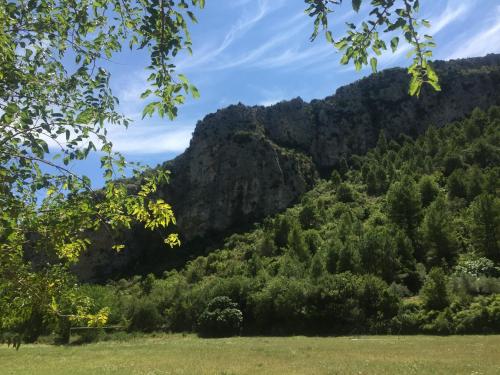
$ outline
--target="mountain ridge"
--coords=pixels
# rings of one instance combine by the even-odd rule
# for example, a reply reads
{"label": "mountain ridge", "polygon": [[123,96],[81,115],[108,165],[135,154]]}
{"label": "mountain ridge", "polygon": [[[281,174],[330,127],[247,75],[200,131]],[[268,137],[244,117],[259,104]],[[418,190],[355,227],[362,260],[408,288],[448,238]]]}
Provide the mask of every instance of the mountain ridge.
{"label": "mountain ridge", "polygon": [[281,102],[268,107],[258,106],[233,105],[209,114],[198,122],[189,146],[184,153],[158,167],[170,170],[172,174],[170,184],[159,187],[159,195],[173,205],[177,220],[176,230],[181,234],[184,245],[182,250],[166,251],[159,235],[150,233],[138,228],[125,235],[126,250],[118,255],[110,253],[105,241],[94,247],[92,255],[83,256],[76,272],[84,279],[106,278],[115,275],[156,272],[184,264],[186,260],[203,253],[210,242],[215,244],[227,234],[250,225],[291,206],[321,178],[329,176],[334,169],[341,171],[347,167],[351,156],[365,153],[376,144],[380,131],[384,131],[388,141],[408,136],[413,138],[424,132],[430,125],[441,126],[464,117],[476,107],[484,109],[500,103],[500,55],[489,55],[485,57],[434,63],[441,80],[442,92],[436,92],[425,87],[419,99],[407,95],[408,79],[406,69],[396,68],[382,71],[337,89],[335,94],[320,100],[316,99],[308,103],[299,98]]}
{"label": "mountain ridge", "polygon": [[[218,207],[224,211],[224,217],[231,217],[240,208],[249,219],[262,218],[285,208],[313,186],[315,175],[325,177],[344,160],[355,154],[362,154],[375,145],[379,131],[383,130],[389,140],[403,134],[414,137],[422,133],[430,125],[440,126],[464,117],[476,107],[485,108],[499,103],[498,89],[500,85],[500,55],[490,55],[486,57],[448,62],[435,62],[436,68],[440,73],[442,89],[440,93],[427,89],[418,99],[407,95],[408,78],[405,70],[396,68],[380,72],[338,89],[334,95],[307,103],[299,98],[281,102],[269,107],[234,105],[208,115],[198,123],[189,146],[185,153],[163,166],[172,171],[172,184],[165,188],[165,197],[171,196],[181,232],[188,240],[207,231],[227,229],[229,222],[221,218],[221,222],[212,221]],[[245,174],[252,172],[265,180],[267,173],[256,165],[247,166],[244,160],[252,159],[255,143],[267,139],[279,147],[294,151],[299,159],[301,154],[313,164],[304,161],[303,168],[281,168],[289,172],[291,179],[285,179],[278,189],[271,190],[279,199],[276,205],[265,202],[257,212],[250,207],[226,204],[212,207],[214,193],[221,189],[235,199],[238,194],[228,188],[235,182],[247,181],[249,186],[256,182],[236,174],[227,187],[223,180],[231,171],[217,169],[218,174],[207,173],[227,161],[241,168],[248,167]],[[244,187],[244,202],[254,202],[257,191]],[[229,151],[244,151],[224,156],[229,144],[243,144],[247,141],[251,142],[245,147],[237,147]],[[189,199],[185,199],[186,185],[201,189],[203,195],[192,191]],[[196,217],[207,217],[203,223],[190,223]],[[290,192],[288,183],[300,180]],[[192,203],[202,207],[191,212]],[[270,170],[274,172],[273,163],[268,162]],[[201,168],[196,168],[194,164],[201,161]]]}

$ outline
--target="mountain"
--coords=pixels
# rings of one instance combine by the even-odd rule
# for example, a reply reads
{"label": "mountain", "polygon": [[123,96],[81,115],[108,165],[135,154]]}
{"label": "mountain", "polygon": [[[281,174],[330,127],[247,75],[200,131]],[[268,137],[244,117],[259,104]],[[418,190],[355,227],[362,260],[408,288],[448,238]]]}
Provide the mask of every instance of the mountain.
{"label": "mountain", "polygon": [[226,234],[246,228],[254,223],[291,206],[322,177],[329,176],[334,169],[347,170],[352,155],[365,153],[376,144],[381,129],[388,141],[421,135],[431,124],[438,127],[464,117],[476,107],[487,108],[500,102],[500,55],[489,55],[485,57],[434,63],[441,81],[442,89],[439,93],[426,88],[418,99],[407,94],[408,76],[405,69],[391,69],[380,72],[338,89],[333,96],[307,103],[299,98],[279,103],[270,107],[233,105],[208,115],[197,124],[189,147],[183,154],[159,167],[169,169],[172,173],[171,183],[160,188],[160,195],[173,205],[177,220],[177,228],[185,244],[182,250],[165,251],[159,236],[137,229],[126,235],[127,250],[118,255],[109,254],[105,242],[83,257],[77,270],[81,277],[88,279],[153,271],[159,272],[169,267],[181,265],[188,259],[203,252],[207,244],[216,243]]}
{"label": "mountain", "polygon": [[391,69],[370,76],[355,83],[338,89],[335,95],[308,103],[299,98],[279,103],[270,107],[234,105],[207,116],[197,124],[189,148],[181,155],[163,166],[172,171],[172,182],[163,190],[169,202],[173,202],[180,230],[186,240],[215,231],[219,232],[254,221],[287,208],[312,187],[317,176],[328,176],[334,168],[338,168],[342,159],[355,154],[363,154],[376,143],[379,133],[382,128],[389,140],[404,134],[413,137],[423,132],[430,125],[441,126],[469,114],[476,107],[485,108],[500,102],[500,55],[491,55],[484,58],[435,63],[442,85],[442,91],[437,93],[427,89],[420,98],[411,97],[407,94],[408,76],[404,69]]}
{"label": "mountain", "polygon": [[500,106],[494,106],[485,111],[474,109],[469,117],[438,128],[432,127],[415,139],[404,137],[399,141],[388,141],[382,132],[376,146],[362,156],[353,157],[346,173],[333,172],[329,179],[322,179],[293,206],[281,213],[267,218],[251,230],[227,237],[216,250],[187,262],[184,266],[155,278],[152,274],[113,281],[104,286],[90,286],[98,308],[111,306],[111,325],[130,321],[129,330],[182,332],[195,331],[204,336],[236,335],[334,335],[373,334],[471,334],[500,333]]}

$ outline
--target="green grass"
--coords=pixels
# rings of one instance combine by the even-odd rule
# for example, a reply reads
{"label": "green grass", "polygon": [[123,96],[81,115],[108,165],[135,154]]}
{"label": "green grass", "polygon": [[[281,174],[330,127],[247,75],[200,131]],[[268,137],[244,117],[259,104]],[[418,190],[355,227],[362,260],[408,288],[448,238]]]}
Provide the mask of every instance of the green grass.
{"label": "green grass", "polygon": [[88,374],[226,374],[315,374],[500,374],[500,336],[461,336],[441,337],[419,336],[383,336],[324,338],[296,337],[279,338],[263,337],[218,339],[200,339],[194,336],[166,335],[157,337],[138,338],[123,342],[105,342],[80,346],[59,347],[44,345],[23,345],[18,352],[0,345],[0,374],[63,374],[67,375]]}

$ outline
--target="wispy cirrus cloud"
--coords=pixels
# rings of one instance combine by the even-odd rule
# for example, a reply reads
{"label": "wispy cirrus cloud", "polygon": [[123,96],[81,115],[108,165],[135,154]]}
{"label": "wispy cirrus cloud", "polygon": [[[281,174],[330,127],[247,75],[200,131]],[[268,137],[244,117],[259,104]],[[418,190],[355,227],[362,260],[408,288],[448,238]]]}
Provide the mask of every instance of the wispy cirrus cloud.
{"label": "wispy cirrus cloud", "polygon": [[488,25],[478,31],[478,32],[471,36],[467,34],[455,43],[457,46],[456,50],[448,56],[448,59],[464,58],[484,55],[488,53],[500,52],[500,6],[496,6],[493,16],[483,21],[483,23]]}
{"label": "wispy cirrus cloud", "polygon": [[[295,21],[295,28],[288,28],[287,25],[283,25],[272,33],[273,36],[255,48],[236,56],[230,57],[227,62],[223,62],[218,65],[213,67],[215,69],[226,69],[240,67],[259,67],[269,54],[277,49],[286,45],[289,45],[299,34],[304,32],[307,22],[302,21],[297,17],[293,17],[292,20]],[[300,14],[301,18],[304,18],[304,14]],[[291,23],[288,20],[286,24]]]}
{"label": "wispy cirrus cloud", "polygon": [[[258,0],[256,10],[250,15],[246,14],[235,23],[225,35],[220,43],[216,46],[212,45],[195,52],[193,56],[179,62],[177,67],[179,71],[188,70],[195,68],[198,68],[215,60],[221,56],[229,47],[233,45],[235,41],[242,37],[264,18],[269,14],[280,7],[284,4],[284,0]],[[247,1],[245,1],[239,5],[245,5],[251,2]]]}
{"label": "wispy cirrus cloud", "polygon": [[270,88],[265,88],[255,87],[256,91],[260,94],[261,100],[256,104],[264,106],[270,106],[279,102],[287,98],[286,92],[282,89],[278,87]]}
{"label": "wispy cirrus cloud", "polygon": [[320,45],[316,45],[308,46],[308,48],[304,48],[300,46],[296,46],[282,51],[276,55],[268,56],[255,63],[256,67],[269,69],[274,68],[284,68],[290,70],[300,69],[317,63],[326,59],[329,55],[333,55],[335,51],[331,45],[327,44]]}
{"label": "wispy cirrus cloud", "polygon": [[452,1],[448,1],[446,7],[442,13],[438,16],[430,19],[431,24],[430,33],[435,35],[437,34],[462,17],[466,15],[469,9],[470,9],[474,2],[473,0],[463,1],[458,1],[454,0]]}
{"label": "wispy cirrus cloud", "polygon": [[[267,39],[261,44],[247,52],[230,57],[228,62],[219,64],[215,69],[240,68],[253,68],[261,70],[272,69],[280,69],[295,70],[312,65],[323,59],[327,58],[335,52],[330,44],[319,41],[315,43],[310,42],[309,37],[312,30],[312,20],[302,11],[285,19],[285,20],[270,27],[267,33],[273,37]],[[335,20],[335,25],[339,25],[354,16],[354,12],[351,10],[344,13],[337,14]]]}

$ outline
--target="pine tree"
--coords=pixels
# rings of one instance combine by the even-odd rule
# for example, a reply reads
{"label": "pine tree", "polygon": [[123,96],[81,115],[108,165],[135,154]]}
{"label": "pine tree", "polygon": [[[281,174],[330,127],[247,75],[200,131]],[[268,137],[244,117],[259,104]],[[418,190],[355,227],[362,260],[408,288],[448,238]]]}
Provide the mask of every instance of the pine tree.
{"label": "pine tree", "polygon": [[446,283],[446,277],[444,271],[440,268],[432,268],[427,276],[426,280],[420,292],[420,296],[422,299],[425,307],[429,310],[441,310],[445,308],[449,305],[450,301]]}
{"label": "pine tree", "polygon": [[325,270],[324,260],[322,255],[320,253],[316,253],[312,259],[310,269],[310,275],[313,280],[317,280],[318,279],[324,274]]}
{"label": "pine tree", "polygon": [[500,262],[500,199],[490,194],[482,194],[475,199],[471,206],[470,225],[472,242],[479,254],[488,258],[496,262]]}
{"label": "pine tree", "polygon": [[420,194],[423,208],[427,206],[432,203],[439,193],[439,187],[432,176],[423,176],[419,182],[418,187]]}
{"label": "pine tree", "polygon": [[456,235],[445,198],[441,195],[428,208],[422,223],[421,229],[423,244],[426,251],[427,259],[428,263],[435,266],[441,265],[443,261],[448,265],[452,264],[457,255],[458,249],[458,245],[456,239]]}
{"label": "pine tree", "polygon": [[304,238],[302,231],[298,225],[294,225],[291,230],[288,239],[288,246],[291,251],[291,253],[301,261],[304,262],[308,260],[310,256],[307,245]]}
{"label": "pine tree", "polygon": [[392,184],[387,194],[387,208],[389,218],[397,225],[403,229],[411,239],[415,239],[415,231],[420,222],[421,216],[421,199],[415,181],[406,175],[402,180]]}

